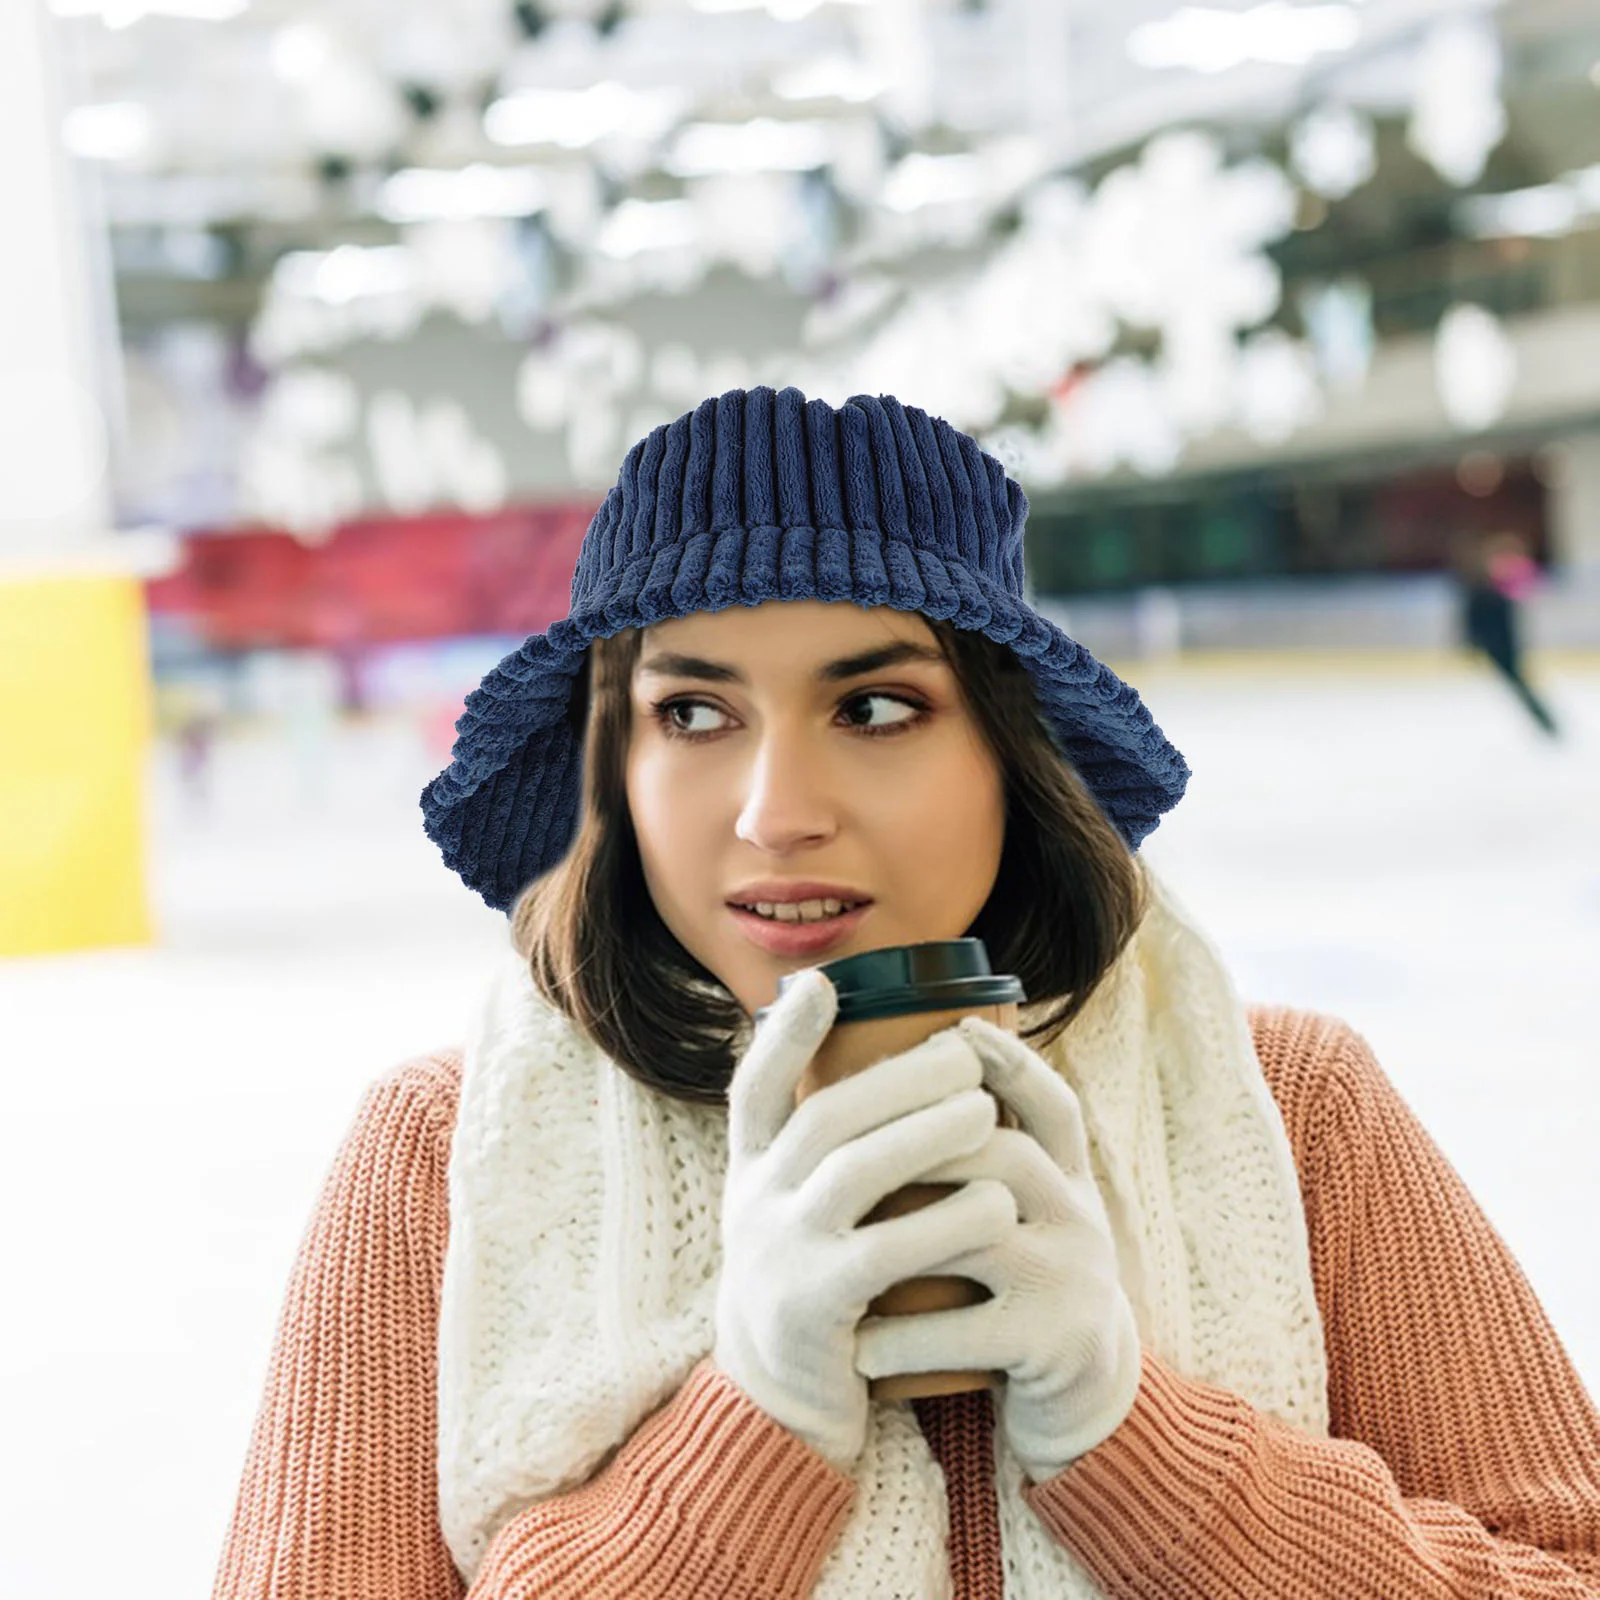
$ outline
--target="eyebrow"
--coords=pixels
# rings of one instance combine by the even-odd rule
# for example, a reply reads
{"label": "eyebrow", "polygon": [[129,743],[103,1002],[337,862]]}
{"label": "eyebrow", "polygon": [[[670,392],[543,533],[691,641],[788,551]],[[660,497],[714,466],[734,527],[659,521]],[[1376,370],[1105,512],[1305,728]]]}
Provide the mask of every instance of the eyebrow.
{"label": "eyebrow", "polygon": [[[813,674],[821,682],[837,682],[908,661],[943,663],[945,658],[938,649],[911,641],[902,641],[825,663]],[[707,681],[747,684],[747,678],[735,667],[693,656],[669,652],[655,655],[640,664],[640,672],[656,675],[684,677]]]}

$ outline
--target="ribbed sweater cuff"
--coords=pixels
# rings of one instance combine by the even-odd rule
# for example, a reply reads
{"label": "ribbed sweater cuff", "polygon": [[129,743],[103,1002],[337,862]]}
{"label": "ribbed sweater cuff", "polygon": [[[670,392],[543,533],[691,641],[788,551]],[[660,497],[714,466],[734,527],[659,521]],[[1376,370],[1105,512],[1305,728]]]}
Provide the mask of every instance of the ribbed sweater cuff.
{"label": "ribbed sweater cuff", "polygon": [[1107,1590],[1127,1590],[1171,1567],[1248,1460],[1257,1424],[1254,1410],[1237,1395],[1178,1375],[1147,1350],[1143,1356],[1140,1389],[1131,1413],[1106,1440],[1044,1484],[1024,1484],[1024,1498],[1054,1536],[1074,1554]]}
{"label": "ribbed sweater cuff", "polygon": [[697,1365],[671,1402],[636,1431],[615,1460],[615,1470],[670,1504],[724,1571],[737,1575],[754,1595],[809,1597],[822,1565],[848,1518],[856,1494],[855,1482],[774,1421],[708,1358]]}

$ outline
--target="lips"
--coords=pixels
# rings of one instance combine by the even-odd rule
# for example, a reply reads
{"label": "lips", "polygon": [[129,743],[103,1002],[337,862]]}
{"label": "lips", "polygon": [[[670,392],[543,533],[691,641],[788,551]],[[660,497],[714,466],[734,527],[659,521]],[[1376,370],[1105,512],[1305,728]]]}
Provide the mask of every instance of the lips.
{"label": "lips", "polygon": [[831,899],[851,904],[869,902],[871,897],[849,886],[817,880],[756,880],[741,886],[726,897],[726,903],[748,906],[760,903],[788,903]]}
{"label": "lips", "polygon": [[842,910],[853,910],[870,903],[866,896],[820,895],[797,897],[778,897],[765,895],[726,901],[730,907],[747,910],[758,910],[762,906],[786,906],[833,902],[841,906]]}
{"label": "lips", "polygon": [[747,938],[770,954],[782,956],[812,956],[844,942],[858,930],[872,909],[872,902],[867,902],[833,917],[810,923],[796,921],[784,922],[767,918],[734,904],[729,905],[730,913]]}

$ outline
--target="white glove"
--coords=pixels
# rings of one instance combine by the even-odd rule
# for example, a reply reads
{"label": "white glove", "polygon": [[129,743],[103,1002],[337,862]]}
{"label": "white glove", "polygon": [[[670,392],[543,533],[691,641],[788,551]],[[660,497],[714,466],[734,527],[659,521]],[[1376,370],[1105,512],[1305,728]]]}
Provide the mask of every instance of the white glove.
{"label": "white glove", "polygon": [[981,1087],[982,1067],[972,1044],[950,1029],[793,1104],[798,1083],[836,1014],[836,994],[824,973],[807,968],[790,984],[757,1029],[729,1085],[728,1171],[722,1201],[722,1265],[716,1305],[713,1360],[762,1410],[844,1472],[850,1472],[865,1444],[869,1415],[868,1384],[857,1366],[856,1331],[870,1301],[897,1281],[922,1275],[954,1254],[992,1246],[1014,1227],[1018,1214],[1010,1189],[998,1179],[979,1179],[920,1211],[857,1228],[859,1221],[884,1197],[942,1163],[979,1150],[997,1127],[997,1106]]}
{"label": "white glove", "polygon": [[984,1083],[1018,1116],[1020,1131],[997,1127],[981,1150],[927,1171],[921,1181],[966,1183],[1000,1179],[1016,1197],[1019,1219],[1002,1241],[938,1263],[935,1271],[972,1278],[992,1290],[993,1299],[963,1309],[864,1319],[859,1332],[858,1363],[866,1377],[934,1370],[997,1370],[1006,1376],[995,1397],[999,1420],[1014,1453],[1035,1482],[1045,1481],[1108,1437],[1132,1410],[1141,1377],[1141,1345],[1134,1313],[1120,1283],[1108,1215],[1094,1179],[1077,1095],[1053,1069],[1019,1038],[981,1018],[966,1017],[954,1029],[971,1042],[984,1062]]}

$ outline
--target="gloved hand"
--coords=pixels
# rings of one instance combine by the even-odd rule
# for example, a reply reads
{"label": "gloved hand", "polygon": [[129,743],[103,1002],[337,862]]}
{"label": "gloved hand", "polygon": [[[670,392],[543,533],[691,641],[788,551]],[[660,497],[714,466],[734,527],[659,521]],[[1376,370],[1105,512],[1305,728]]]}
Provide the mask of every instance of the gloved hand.
{"label": "gloved hand", "polygon": [[859,1329],[858,1364],[865,1377],[946,1369],[1000,1370],[1006,1377],[995,1397],[998,1423],[1031,1479],[1042,1483],[1108,1437],[1132,1410],[1141,1378],[1141,1345],[1133,1310],[1120,1284],[1110,1222],[1094,1178],[1077,1095],[1024,1041],[982,1018],[966,1017],[953,1030],[972,1043],[983,1060],[985,1084],[1017,1115],[1021,1129],[995,1128],[982,1149],[921,1174],[920,1181],[963,1183],[1000,1179],[1016,1197],[1019,1220],[1000,1242],[940,1261],[934,1271],[972,1278],[989,1288],[994,1298],[971,1307],[912,1315],[866,1318]]}
{"label": "gloved hand", "polygon": [[856,1331],[870,1300],[893,1284],[924,1273],[953,1254],[995,1245],[1017,1222],[1011,1189],[997,1178],[980,1178],[923,1210],[858,1228],[857,1224],[883,1197],[945,1162],[981,1149],[998,1124],[995,1101],[981,1089],[982,1067],[973,1045],[950,1029],[793,1104],[798,1082],[836,1014],[836,995],[825,974],[809,968],[790,984],[756,1030],[729,1086],[728,1166],[720,1219],[723,1257],[716,1307],[713,1361],[770,1416],[843,1471],[850,1472],[864,1447],[869,1417],[869,1390],[856,1361]]}

